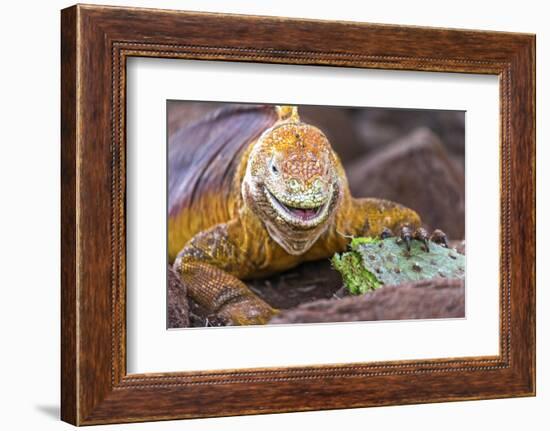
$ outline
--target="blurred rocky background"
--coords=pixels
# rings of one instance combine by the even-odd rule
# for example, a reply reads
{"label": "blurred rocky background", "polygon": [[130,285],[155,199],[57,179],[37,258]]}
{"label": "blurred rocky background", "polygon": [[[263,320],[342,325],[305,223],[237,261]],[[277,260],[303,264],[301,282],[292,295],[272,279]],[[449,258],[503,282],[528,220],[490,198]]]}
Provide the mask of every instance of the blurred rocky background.
{"label": "blurred rocky background", "polygon": [[[300,106],[299,111],[303,121],[319,127],[327,136],[344,165],[352,193],[356,197],[377,197],[393,200],[419,212],[427,230],[442,229],[459,249],[464,254],[465,216],[465,113],[460,111]],[[338,273],[331,268],[328,261],[305,264],[288,272],[263,280],[253,280],[248,283],[257,294],[276,307],[285,310],[273,323],[301,323],[336,321],[448,317],[464,316],[464,284],[453,280],[428,283],[410,283],[406,285],[381,287],[384,293],[368,294],[360,299],[347,297],[343,303],[342,283]],[[213,316],[206,316],[191,300],[188,305],[185,293],[179,293],[177,281],[172,277],[168,295],[169,309],[169,327],[202,326],[217,326],[226,324]],[[221,103],[169,101],[167,107],[168,135],[225,105]]]}

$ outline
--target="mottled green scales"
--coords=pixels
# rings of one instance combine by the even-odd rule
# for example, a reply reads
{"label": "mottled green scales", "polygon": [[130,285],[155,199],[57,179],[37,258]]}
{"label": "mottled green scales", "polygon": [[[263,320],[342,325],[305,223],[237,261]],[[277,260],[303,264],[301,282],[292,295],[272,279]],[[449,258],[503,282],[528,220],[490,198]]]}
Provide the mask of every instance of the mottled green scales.
{"label": "mottled green scales", "polygon": [[416,240],[411,241],[410,251],[407,250],[403,243],[398,243],[395,237],[381,240],[369,238],[356,238],[351,241],[350,251],[340,254],[335,254],[332,260],[333,265],[342,275],[346,288],[353,294],[363,294],[375,289],[384,284],[390,285],[435,278],[446,278],[463,279],[465,275],[465,256],[452,249],[447,248],[429,241],[429,253],[426,252],[424,243]]}

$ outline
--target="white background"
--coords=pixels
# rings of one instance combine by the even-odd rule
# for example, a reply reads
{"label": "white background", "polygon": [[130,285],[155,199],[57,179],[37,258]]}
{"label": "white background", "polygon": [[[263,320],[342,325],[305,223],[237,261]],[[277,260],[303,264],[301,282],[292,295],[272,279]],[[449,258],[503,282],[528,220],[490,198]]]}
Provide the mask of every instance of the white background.
{"label": "white background", "polygon": [[[58,422],[59,376],[59,26],[59,9],[71,3],[62,1],[33,2],[4,2],[2,9],[2,56],[0,87],[2,112],[0,169],[2,205],[0,213],[1,243],[0,270],[2,341],[0,394],[2,398],[1,426],[5,429],[70,429],[68,425]],[[537,309],[538,397],[531,398],[288,414],[99,427],[107,429],[267,430],[284,429],[326,429],[367,427],[377,429],[462,430],[486,427],[500,430],[547,429],[550,421],[549,320],[550,298],[545,290],[550,272],[542,265],[550,255],[542,249],[550,244],[550,229],[542,222],[550,216],[550,203],[547,189],[550,178],[549,170],[544,168],[550,161],[550,153],[546,144],[550,133],[548,123],[539,119],[550,118],[549,70],[550,32],[547,22],[549,15],[541,1],[504,2],[455,1],[444,5],[438,1],[360,2],[353,0],[318,2],[289,0],[257,1],[127,1],[102,3],[180,9],[365,21],[387,23],[532,32],[537,32],[538,202],[538,270]]]}
{"label": "white background", "polygon": [[[247,64],[166,59],[134,58],[128,62],[127,89],[128,123],[127,162],[128,175],[127,224],[128,373],[360,362],[470,356],[498,355],[499,295],[499,226],[494,221],[499,219],[499,84],[496,76],[301,66]],[[184,329],[166,331],[166,295],[164,283],[166,268],[166,194],[161,192],[166,188],[166,99],[317,104],[427,109],[452,109],[466,112],[466,208],[478,209],[466,212],[466,239],[468,246],[466,292],[466,319],[425,320],[384,322],[360,322],[319,325],[277,325],[249,327]],[[188,355],[188,346],[201,345],[198,354]],[[370,341],[357,344],[358,339]]]}

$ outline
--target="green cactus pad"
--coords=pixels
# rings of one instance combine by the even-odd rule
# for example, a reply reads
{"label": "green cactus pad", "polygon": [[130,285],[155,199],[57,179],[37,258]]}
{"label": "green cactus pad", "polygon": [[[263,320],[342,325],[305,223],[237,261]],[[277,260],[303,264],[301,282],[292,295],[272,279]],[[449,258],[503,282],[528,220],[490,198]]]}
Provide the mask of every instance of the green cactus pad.
{"label": "green cactus pad", "polygon": [[350,251],[340,254],[335,254],[332,259],[333,267],[340,272],[347,290],[353,294],[363,294],[376,289],[384,284],[392,285],[407,282],[436,278],[445,278],[464,279],[465,273],[465,256],[452,249],[446,248],[429,241],[429,252],[425,252],[425,246],[421,241],[413,240],[411,244],[411,249],[409,253],[404,244],[393,238],[381,240],[370,238],[354,238],[350,245]]}

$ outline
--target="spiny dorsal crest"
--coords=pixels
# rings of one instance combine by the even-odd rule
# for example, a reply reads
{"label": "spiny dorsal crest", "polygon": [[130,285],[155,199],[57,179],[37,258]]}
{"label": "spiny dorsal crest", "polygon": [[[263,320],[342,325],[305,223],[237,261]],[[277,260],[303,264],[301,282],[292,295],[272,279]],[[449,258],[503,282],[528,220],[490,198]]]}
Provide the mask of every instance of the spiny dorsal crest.
{"label": "spiny dorsal crest", "polygon": [[276,110],[280,121],[286,121],[292,123],[296,123],[300,122],[300,118],[298,113],[298,109],[296,106],[283,105],[279,106],[276,106]]}

